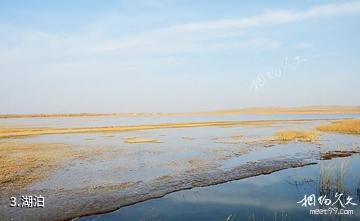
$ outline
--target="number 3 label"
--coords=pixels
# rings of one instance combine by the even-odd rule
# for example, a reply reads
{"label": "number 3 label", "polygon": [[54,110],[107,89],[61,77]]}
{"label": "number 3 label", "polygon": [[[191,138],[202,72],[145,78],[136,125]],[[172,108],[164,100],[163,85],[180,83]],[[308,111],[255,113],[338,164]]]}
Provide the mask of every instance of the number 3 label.
{"label": "number 3 label", "polygon": [[10,200],[10,207],[16,207],[17,206],[16,201],[16,197],[11,197]]}

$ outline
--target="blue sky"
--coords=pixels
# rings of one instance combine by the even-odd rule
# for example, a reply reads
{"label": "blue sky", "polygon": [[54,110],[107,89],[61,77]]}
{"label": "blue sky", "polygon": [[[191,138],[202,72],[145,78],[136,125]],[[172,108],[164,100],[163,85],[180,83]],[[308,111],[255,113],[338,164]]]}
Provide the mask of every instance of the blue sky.
{"label": "blue sky", "polygon": [[74,0],[56,1],[14,1],[0,0],[0,113],[58,113],[81,112],[140,112],[163,111],[196,111],[266,106],[341,105],[359,105],[360,65],[360,1],[252,1],[176,1],[170,0],[108,1]]}

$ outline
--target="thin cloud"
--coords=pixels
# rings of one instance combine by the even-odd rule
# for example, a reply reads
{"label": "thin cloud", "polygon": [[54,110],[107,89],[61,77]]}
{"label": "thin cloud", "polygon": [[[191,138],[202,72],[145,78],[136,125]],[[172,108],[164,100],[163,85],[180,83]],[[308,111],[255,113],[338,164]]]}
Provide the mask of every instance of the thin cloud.
{"label": "thin cloud", "polygon": [[238,29],[255,27],[263,25],[270,25],[285,24],[304,20],[317,18],[324,17],[328,17],[340,15],[345,15],[360,12],[360,1],[352,2],[333,4],[329,4],[320,6],[316,6],[304,11],[276,11],[268,12],[264,14],[247,18],[233,19],[211,21],[199,22],[193,22],[185,24],[178,25],[173,27],[173,29],[180,32],[197,31],[211,30],[226,29]]}

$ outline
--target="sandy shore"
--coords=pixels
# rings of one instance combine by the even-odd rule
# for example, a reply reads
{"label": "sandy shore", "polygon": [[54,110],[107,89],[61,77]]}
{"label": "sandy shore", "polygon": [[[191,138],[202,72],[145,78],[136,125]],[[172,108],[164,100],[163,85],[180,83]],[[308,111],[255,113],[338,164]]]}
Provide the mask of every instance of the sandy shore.
{"label": "sandy shore", "polygon": [[195,122],[173,123],[151,124],[138,125],[120,126],[93,127],[64,128],[38,128],[36,127],[32,128],[8,127],[0,128],[0,138],[6,138],[26,136],[30,136],[52,134],[59,134],[82,133],[88,133],[111,132],[122,132],[131,131],[150,130],[157,129],[180,128],[203,127],[219,127],[238,126],[242,125],[247,126],[263,126],[270,125],[278,123],[299,123],[304,122],[315,121],[316,119],[310,120],[270,120],[248,121],[226,121],[204,122]]}

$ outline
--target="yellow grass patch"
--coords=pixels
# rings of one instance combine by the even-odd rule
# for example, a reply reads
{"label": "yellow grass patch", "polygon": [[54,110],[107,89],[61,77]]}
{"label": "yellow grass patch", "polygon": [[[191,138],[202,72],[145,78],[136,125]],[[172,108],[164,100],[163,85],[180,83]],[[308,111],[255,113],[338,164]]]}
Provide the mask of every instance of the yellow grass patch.
{"label": "yellow grass patch", "polygon": [[22,127],[8,128],[0,127],[0,138],[5,138],[27,136],[54,134],[86,133],[113,132],[137,131],[144,130],[162,129],[173,128],[180,128],[203,127],[215,127],[238,126],[265,126],[274,124],[279,123],[300,123],[310,121],[308,120],[261,120],[259,121],[224,121],[202,122],[194,122],[172,123],[153,124],[139,125],[117,126],[91,127],[65,128],[58,128],[34,127],[30,128],[26,127]]}
{"label": "yellow grass patch", "polygon": [[328,125],[321,126],[317,128],[319,131],[328,132],[333,132],[351,134],[360,134],[360,119],[350,119],[346,120],[339,120],[332,123]]}
{"label": "yellow grass patch", "polygon": [[161,143],[158,140],[149,138],[139,137],[124,137],[124,142],[127,143],[133,144],[134,143]]}
{"label": "yellow grass patch", "polygon": [[58,165],[58,163],[70,154],[69,150],[67,145],[63,144],[30,143],[22,143],[6,142],[0,144],[0,191],[7,188],[12,189],[22,188],[29,184],[46,176],[50,169],[52,169]]}
{"label": "yellow grass patch", "polygon": [[312,142],[316,140],[318,136],[319,135],[315,132],[311,131],[280,131],[276,133],[276,140],[281,141],[293,141],[308,142]]}
{"label": "yellow grass patch", "polygon": [[2,192],[17,191],[22,188],[23,188],[32,183],[40,180],[46,177],[51,171],[56,169],[68,161],[75,159],[86,160],[102,154],[109,153],[112,157],[116,153],[110,149],[101,147],[102,148],[91,148],[81,147],[77,148],[66,144],[58,143],[38,143],[4,142],[0,144],[0,196]]}

